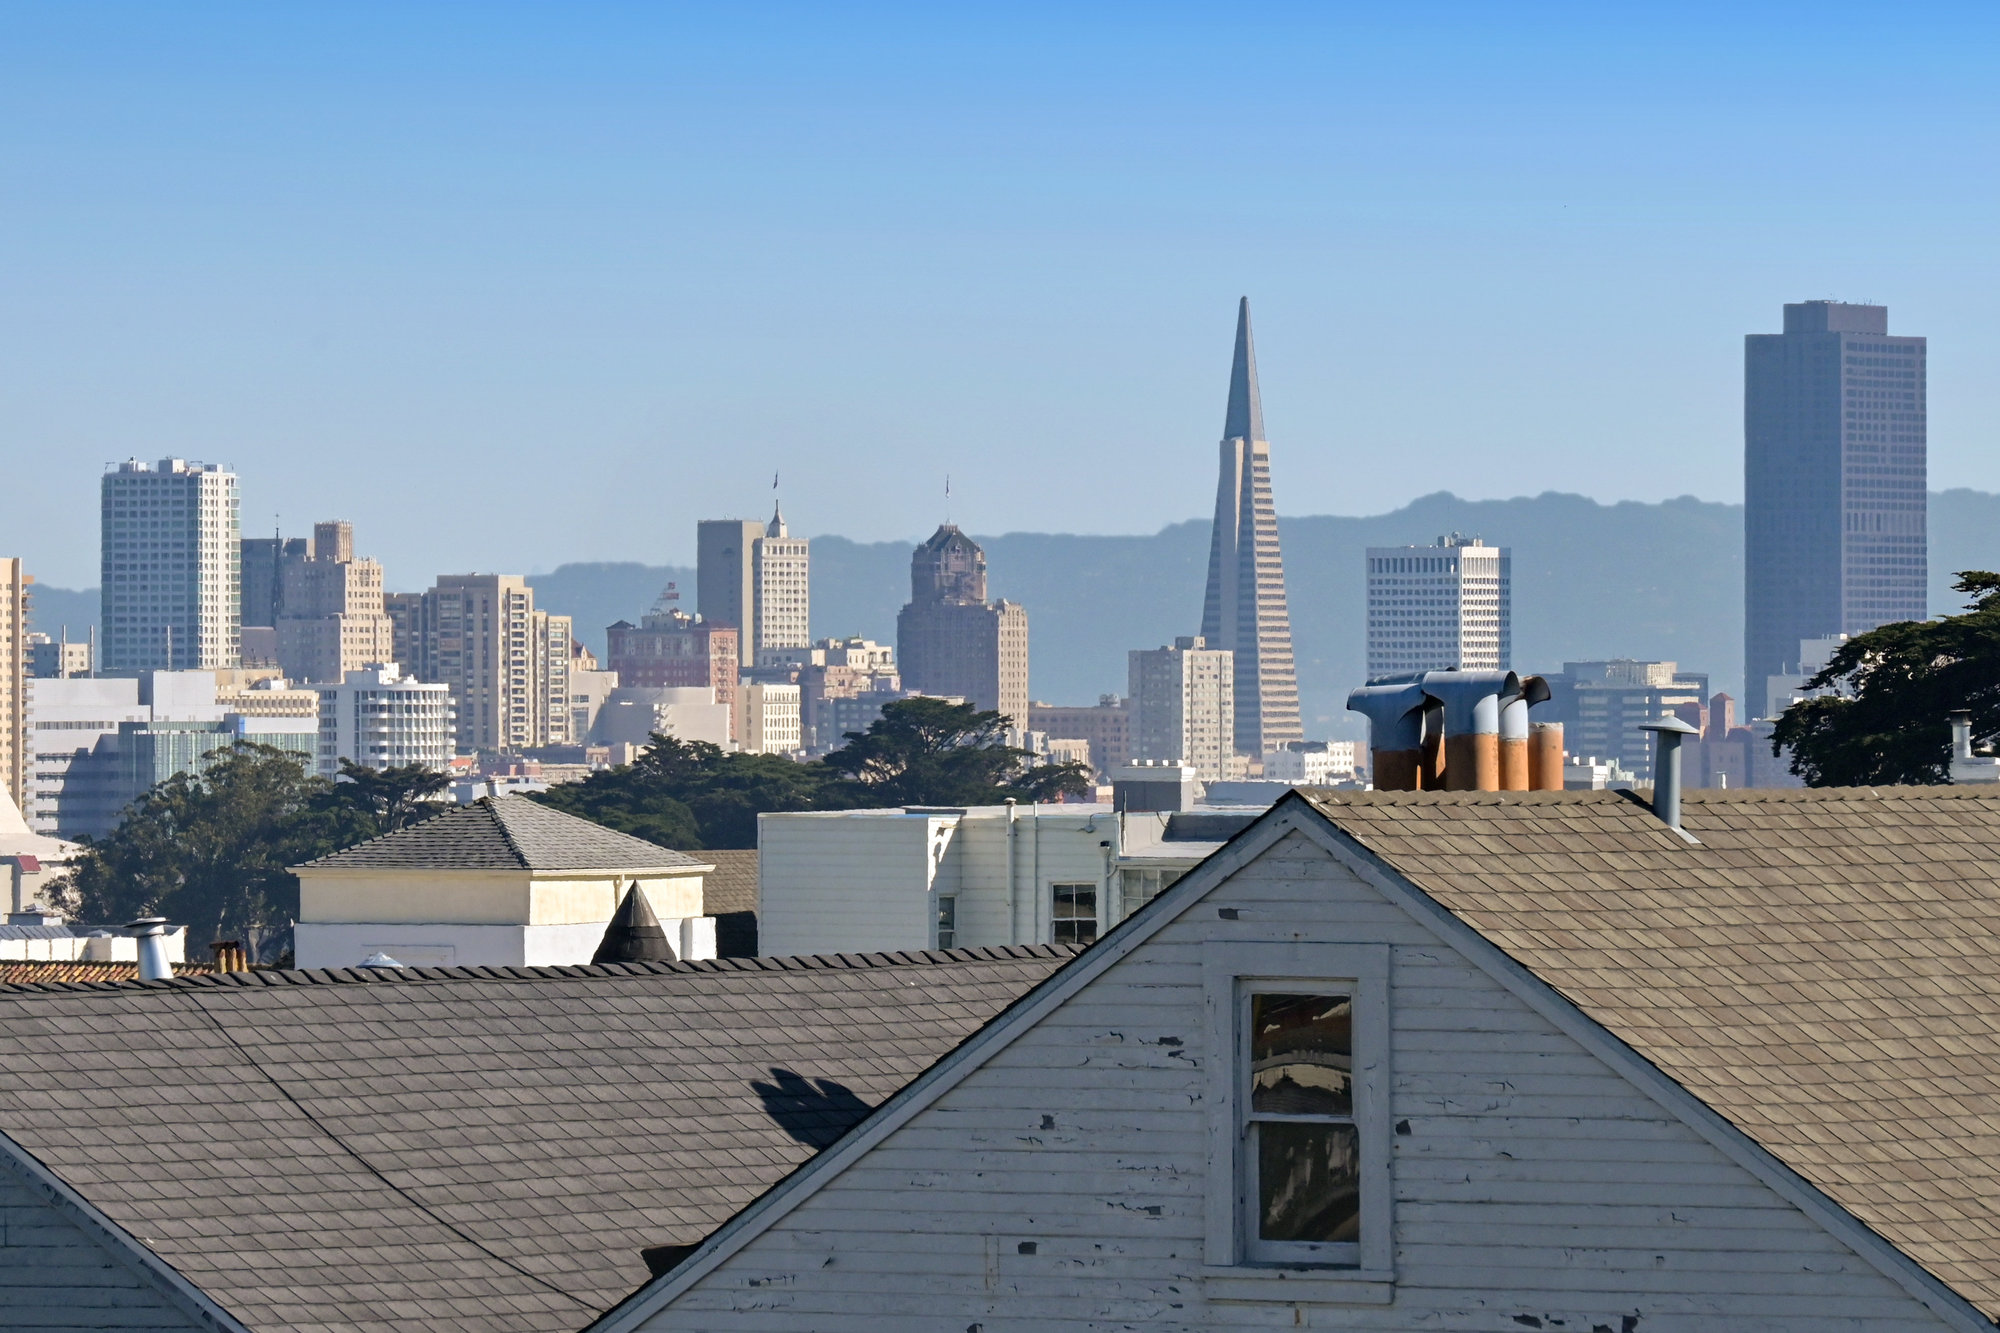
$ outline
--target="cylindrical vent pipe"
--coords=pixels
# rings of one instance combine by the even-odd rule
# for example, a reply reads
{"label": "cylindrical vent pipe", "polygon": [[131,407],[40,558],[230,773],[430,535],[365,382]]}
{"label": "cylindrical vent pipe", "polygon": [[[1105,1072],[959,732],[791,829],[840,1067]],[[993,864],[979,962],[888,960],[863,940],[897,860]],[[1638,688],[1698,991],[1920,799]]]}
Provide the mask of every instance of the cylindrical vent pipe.
{"label": "cylindrical vent pipe", "polygon": [[1425,701],[1424,691],[1416,681],[1369,685],[1351,691],[1346,708],[1363,714],[1369,721],[1373,784],[1378,791],[1418,791]]}
{"label": "cylindrical vent pipe", "polygon": [[1423,690],[1443,705],[1445,765],[1444,784],[1447,790],[1499,791],[1500,787],[1500,728],[1501,696],[1520,693],[1520,678],[1512,671],[1432,671],[1422,677]]}
{"label": "cylindrical vent pipe", "polygon": [[1445,790],[1446,763],[1444,717],[1443,706],[1437,699],[1427,697],[1422,715],[1422,735],[1419,785],[1422,790]]}
{"label": "cylindrical vent pipe", "polygon": [[174,975],[166,954],[163,937],[168,923],[164,917],[146,917],[127,924],[137,939],[138,980],[145,981],[168,979]]}
{"label": "cylindrical vent pipe", "polygon": [[1529,710],[1532,705],[1547,701],[1552,694],[1544,678],[1532,675],[1520,678],[1518,691],[1501,695],[1499,759],[1500,773],[1499,790],[1524,791],[1533,788],[1529,750],[1530,726]]}
{"label": "cylindrical vent pipe", "polygon": [[1528,745],[1529,790],[1564,790],[1565,747],[1564,725],[1559,722],[1533,722],[1530,726]]}
{"label": "cylindrical vent pipe", "polygon": [[1694,727],[1676,717],[1668,716],[1655,721],[1641,724],[1639,729],[1655,732],[1654,782],[1652,807],[1656,817],[1677,831],[1681,829],[1681,767],[1680,744],[1685,735],[1698,734]]}

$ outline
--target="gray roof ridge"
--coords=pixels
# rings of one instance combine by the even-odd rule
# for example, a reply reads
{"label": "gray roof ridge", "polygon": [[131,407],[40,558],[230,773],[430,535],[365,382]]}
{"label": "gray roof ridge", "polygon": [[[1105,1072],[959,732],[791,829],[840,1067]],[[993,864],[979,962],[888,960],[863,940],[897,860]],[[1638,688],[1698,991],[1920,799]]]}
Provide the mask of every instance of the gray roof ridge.
{"label": "gray roof ridge", "polygon": [[506,818],[502,815],[499,802],[495,797],[487,796],[479,799],[475,804],[485,807],[496,826],[504,843],[524,868],[533,868],[533,863],[524,850],[516,840]]}
{"label": "gray roof ridge", "polygon": [[129,993],[138,989],[168,990],[295,985],[312,987],[350,984],[423,983],[477,980],[529,981],[592,980],[604,977],[747,972],[875,970],[1079,956],[1083,949],[1072,945],[1042,944],[967,947],[959,949],[693,960],[672,962],[559,965],[525,967],[468,965],[391,968],[258,969],[245,972],[200,974],[150,981],[33,982],[0,985],[0,998],[26,998],[36,995],[86,992]]}

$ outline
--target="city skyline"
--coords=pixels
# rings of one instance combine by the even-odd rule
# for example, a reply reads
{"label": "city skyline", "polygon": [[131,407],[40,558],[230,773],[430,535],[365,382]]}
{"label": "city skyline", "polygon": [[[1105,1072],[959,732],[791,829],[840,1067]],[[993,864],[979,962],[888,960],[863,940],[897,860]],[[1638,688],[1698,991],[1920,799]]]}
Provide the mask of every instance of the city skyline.
{"label": "city skyline", "polygon": [[[65,520],[103,462],[174,455],[220,460],[243,476],[246,532],[342,512],[382,537],[372,549],[390,571],[553,568],[566,560],[686,560],[686,521],[756,503],[774,468],[800,498],[794,531],[914,542],[943,517],[943,476],[953,477],[952,520],[971,532],[1149,532],[1200,513],[1173,479],[1208,454],[1208,339],[1216,305],[1246,291],[1257,300],[1290,514],[1377,514],[1436,488],[1477,499],[1559,489],[1600,499],[1738,498],[1740,342],[1777,302],[1819,295],[1888,303],[1941,347],[1930,403],[1933,481],[2000,492],[2000,389],[1979,368],[2000,359],[1986,246],[2000,202],[1988,161],[2000,132],[2000,101],[1978,56],[2000,15],[1935,9],[1888,34],[1859,11],[1816,10],[1808,23],[1762,14],[1459,15],[1438,25],[1332,11],[1253,21],[1193,14],[1042,16],[793,17],[785,23],[615,10],[556,19],[500,14],[471,42],[434,14],[164,16],[114,5],[115,21],[16,8],[0,69],[0,158],[10,162],[0,237],[15,257],[0,344],[0,467],[35,478],[38,504],[14,515],[15,543],[52,587],[88,586],[89,542]],[[584,535],[537,522],[540,497],[505,483],[560,460],[567,483],[616,476]],[[1120,502],[1016,480],[1081,463],[1122,476]],[[1923,245],[1889,242],[1877,200],[1923,200]],[[1259,74],[1222,107],[1205,90],[1218,60]],[[1893,114],[1856,126],[1846,97],[1858,78]],[[442,493],[483,517],[459,529],[428,512]],[[1870,189],[1848,188],[1858,135],[1869,144]],[[616,496],[655,497],[638,522]]]}

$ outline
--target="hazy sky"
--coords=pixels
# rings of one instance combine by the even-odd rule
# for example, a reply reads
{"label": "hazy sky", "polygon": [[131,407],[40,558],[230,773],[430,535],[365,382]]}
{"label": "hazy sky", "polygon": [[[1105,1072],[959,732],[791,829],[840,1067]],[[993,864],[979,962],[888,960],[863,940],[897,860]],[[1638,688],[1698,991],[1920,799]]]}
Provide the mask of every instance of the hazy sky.
{"label": "hazy sky", "polygon": [[246,531],[347,516],[399,588],[446,570],[534,571],[575,559],[687,560],[697,516],[765,512],[778,468],[794,530],[877,539],[922,536],[941,516],[948,471],[955,519],[974,530],[1144,531],[1209,510],[1236,297],[1251,296],[1282,512],[1376,513],[1433,489],[1486,498],[1563,488],[1602,498],[1740,497],[1741,335],[1777,328],[1782,302],[1824,296],[1889,303],[1893,331],[1931,336],[1931,482],[1998,490],[2000,7],[1964,5],[1015,6],[307,5],[6,4],[0,14],[0,547],[56,586],[96,582],[97,479],[107,460],[183,455],[230,463],[242,474]]}

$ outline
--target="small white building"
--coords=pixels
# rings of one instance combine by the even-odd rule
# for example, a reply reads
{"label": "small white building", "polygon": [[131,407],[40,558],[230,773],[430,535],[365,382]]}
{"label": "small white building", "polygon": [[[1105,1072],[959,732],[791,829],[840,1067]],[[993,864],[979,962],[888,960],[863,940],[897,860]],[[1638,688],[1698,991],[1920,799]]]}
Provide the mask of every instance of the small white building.
{"label": "small white building", "polygon": [[352,967],[381,952],[409,966],[535,966],[588,964],[628,887],[640,888],[683,959],[713,958],[715,954],[714,918],[703,916],[703,879],[713,865],[513,795],[485,798],[293,869],[300,882],[300,913],[294,936],[298,967]]}
{"label": "small white building", "polygon": [[1107,805],[1053,804],[763,814],[759,819],[758,950],[767,955],[909,950],[1035,943],[1089,943],[1171,884],[1262,811],[1116,811]]}
{"label": "small white building", "polygon": [[455,751],[455,709],[448,685],[421,682],[402,673],[397,663],[385,663],[347,672],[342,682],[320,687],[317,770],[322,777],[338,777],[341,759],[376,770],[420,764],[441,772],[447,769]]}

